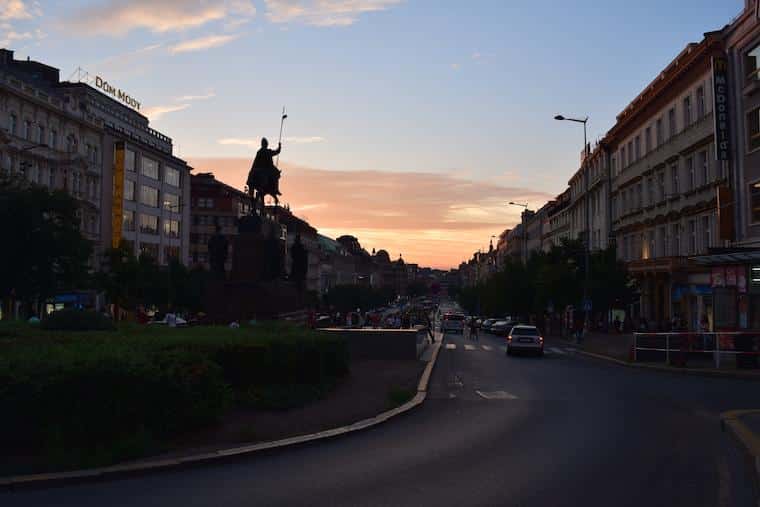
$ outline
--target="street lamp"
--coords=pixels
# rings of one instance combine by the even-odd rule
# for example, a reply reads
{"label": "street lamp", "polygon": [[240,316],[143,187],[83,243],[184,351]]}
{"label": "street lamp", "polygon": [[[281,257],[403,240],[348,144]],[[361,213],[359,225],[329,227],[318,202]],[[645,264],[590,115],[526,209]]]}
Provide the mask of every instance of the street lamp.
{"label": "street lamp", "polygon": [[583,291],[583,301],[585,316],[584,328],[589,329],[590,323],[589,293],[590,279],[590,234],[589,195],[588,196],[589,186],[589,176],[586,167],[587,159],[589,155],[589,146],[587,140],[587,128],[588,116],[582,119],[568,118],[561,115],[556,115],[554,119],[560,121],[570,121],[583,124],[584,132],[584,156],[582,164],[583,173],[585,184],[585,213],[586,231],[584,241],[584,259],[585,273]]}
{"label": "street lamp", "polygon": [[525,212],[529,211],[528,208],[528,203],[519,203],[510,201],[508,204],[510,205],[522,207],[525,211],[521,215],[521,223],[523,227],[523,246],[521,254],[522,259],[523,263],[527,265],[527,251],[528,253],[527,244],[527,225],[525,221]]}

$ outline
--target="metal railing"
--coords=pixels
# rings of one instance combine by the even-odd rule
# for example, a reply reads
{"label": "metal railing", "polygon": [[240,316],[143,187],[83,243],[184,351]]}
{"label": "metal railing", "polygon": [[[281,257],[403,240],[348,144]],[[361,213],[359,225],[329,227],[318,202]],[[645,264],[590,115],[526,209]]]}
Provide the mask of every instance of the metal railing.
{"label": "metal railing", "polygon": [[632,361],[637,362],[647,357],[664,358],[666,364],[677,363],[684,365],[690,359],[704,354],[708,359],[712,356],[712,361],[715,368],[720,368],[722,358],[733,356],[737,358],[737,367],[739,362],[739,357],[750,358],[756,362],[760,353],[760,332],[656,332],[633,333]]}

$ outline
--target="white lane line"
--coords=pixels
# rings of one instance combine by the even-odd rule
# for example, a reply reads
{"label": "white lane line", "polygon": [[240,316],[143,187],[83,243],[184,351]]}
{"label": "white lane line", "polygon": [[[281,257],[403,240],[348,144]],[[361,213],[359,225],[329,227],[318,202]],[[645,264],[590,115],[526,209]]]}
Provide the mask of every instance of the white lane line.
{"label": "white lane line", "polygon": [[472,351],[476,349],[477,348],[473,345],[467,344],[464,345],[465,350],[470,351]]}
{"label": "white lane line", "polygon": [[487,351],[491,351],[492,349],[492,347],[488,345],[482,345],[483,350]]}
{"label": "white lane line", "polygon": [[456,344],[453,344],[449,343],[451,344],[446,344],[446,349],[451,350],[457,349],[456,348]]}
{"label": "white lane line", "polygon": [[476,393],[483,398],[489,400],[497,399],[504,400],[506,399],[511,400],[518,399],[518,397],[512,394],[505,391],[495,391],[485,392],[477,390],[476,389]]}
{"label": "white lane line", "polygon": [[548,349],[552,351],[551,352],[563,355],[566,355],[566,352],[561,349],[555,347],[551,347]]}

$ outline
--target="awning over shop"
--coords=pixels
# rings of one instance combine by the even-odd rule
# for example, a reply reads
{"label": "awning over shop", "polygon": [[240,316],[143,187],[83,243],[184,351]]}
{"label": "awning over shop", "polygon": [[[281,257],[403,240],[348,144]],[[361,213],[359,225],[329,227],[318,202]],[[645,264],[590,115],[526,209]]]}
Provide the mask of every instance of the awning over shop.
{"label": "awning over shop", "polygon": [[755,262],[760,262],[760,249],[711,249],[711,253],[704,255],[690,257],[691,260],[700,265],[709,266],[714,266],[732,264],[743,264]]}

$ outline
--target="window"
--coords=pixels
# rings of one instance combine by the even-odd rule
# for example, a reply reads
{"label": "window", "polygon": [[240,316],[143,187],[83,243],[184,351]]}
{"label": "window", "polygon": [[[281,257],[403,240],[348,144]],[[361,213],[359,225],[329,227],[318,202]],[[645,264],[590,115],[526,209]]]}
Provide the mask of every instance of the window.
{"label": "window", "polygon": [[175,238],[179,237],[179,220],[172,220],[166,219],[168,220],[164,220],[164,234],[166,237]]}
{"label": "window", "polygon": [[643,191],[642,184],[641,182],[637,184],[637,209],[641,208],[643,204]]}
{"label": "window", "polygon": [[652,206],[655,202],[655,198],[654,185],[653,177],[652,179],[651,177],[647,179],[647,197],[648,201],[647,204]]}
{"label": "window", "polygon": [[679,224],[673,224],[671,231],[672,242],[671,247],[672,248],[671,253],[672,256],[680,256],[680,229]]}
{"label": "window", "polygon": [[164,263],[168,263],[170,259],[178,259],[180,255],[180,250],[178,246],[164,246]]}
{"label": "window", "polygon": [[655,250],[656,246],[655,241],[655,234],[654,230],[647,231],[647,250],[646,254],[647,254],[645,258],[650,259],[655,257]]}
{"label": "window", "polygon": [[40,144],[44,144],[46,140],[45,137],[45,130],[44,126],[40,125],[38,125],[37,132],[37,142]]}
{"label": "window", "polygon": [[135,182],[129,179],[125,179],[124,186],[124,199],[130,201],[135,201]]}
{"label": "window", "polygon": [[707,150],[704,150],[698,153],[698,168],[700,172],[701,181],[699,182],[703,185],[710,183],[708,157]]}
{"label": "window", "polygon": [[668,249],[667,240],[667,236],[666,227],[663,226],[658,229],[658,240],[659,250],[654,253],[655,257],[663,256],[667,255],[667,247]]}
{"label": "window", "polygon": [[694,160],[692,156],[686,157],[686,164],[688,181],[688,185],[685,191],[690,191],[696,189],[696,178],[694,164]]}
{"label": "window", "polygon": [[620,149],[621,168],[623,168],[623,169],[627,166],[626,151],[625,146]]}
{"label": "window", "polygon": [[158,162],[146,157],[142,157],[142,174],[148,177],[153,179],[158,180]]}
{"label": "window", "polygon": [[751,216],[751,220],[754,224],[760,222],[760,182],[757,182],[750,185],[750,196]]}
{"label": "window", "polygon": [[689,240],[689,253],[693,255],[696,254],[697,237],[696,236],[696,224],[694,219],[688,220]]}
{"label": "window", "polygon": [[662,118],[658,118],[656,122],[656,137],[657,145],[658,147],[662,145],[664,141],[663,122]]}
{"label": "window", "polygon": [[658,181],[658,200],[661,201],[665,199],[666,192],[665,187],[665,171],[663,170],[658,173],[657,177]]}
{"label": "window", "polygon": [[168,184],[173,186],[178,187],[180,183],[180,174],[179,170],[169,167],[165,167],[164,176],[164,182]]}
{"label": "window", "polygon": [[[617,157],[613,156],[611,158],[611,164],[612,174],[613,176],[617,176],[617,167],[616,158]],[[242,215],[242,210],[241,213]]]}
{"label": "window", "polygon": [[140,232],[146,234],[158,235],[158,217],[153,215],[140,214]]}
{"label": "window", "polygon": [[181,212],[180,211],[179,206],[179,196],[168,192],[163,192],[163,209],[177,213]]}
{"label": "window", "polygon": [[51,167],[50,166],[48,173],[48,185],[51,190],[55,187],[55,168]]}
{"label": "window", "polygon": [[135,172],[135,152],[130,150],[125,150],[125,163],[124,161],[126,171]]}
{"label": "window", "polygon": [[99,151],[97,146],[93,146],[92,149],[92,162],[95,163],[99,163],[100,158]]}
{"label": "window", "polygon": [[126,231],[135,231],[135,222],[134,218],[135,214],[134,211],[128,210],[123,210],[123,229]]}
{"label": "window", "polygon": [[31,121],[27,120],[25,120],[24,124],[24,128],[23,137],[28,140],[32,141],[32,126]]}
{"label": "window", "polygon": [[52,128],[49,132],[48,139],[48,146],[51,148],[55,149],[57,146],[57,131],[53,129]]}
{"label": "window", "polygon": [[688,96],[683,99],[683,108],[684,128],[687,128],[692,122],[691,98],[692,97]]}
{"label": "window", "polygon": [[631,165],[635,162],[634,155],[633,145],[633,141],[629,141],[628,144],[628,161],[627,165]]}
{"label": "window", "polygon": [[748,80],[758,80],[758,71],[760,68],[760,63],[757,58],[760,58],[760,44],[746,54],[744,60],[744,67],[745,78]]}
{"label": "window", "polygon": [[639,160],[641,156],[641,150],[640,152],[641,147],[640,136],[636,136],[634,141],[635,157],[635,161]]}
{"label": "window", "polygon": [[748,147],[750,152],[756,150],[760,147],[760,107],[748,112],[747,117]]}
{"label": "window", "polygon": [[705,116],[706,112],[705,93],[704,88],[705,87],[701,86],[696,89],[697,111],[697,120],[701,120]]}
{"label": "window", "polygon": [[11,113],[10,116],[9,129],[11,134],[15,135],[17,134],[18,124],[18,119],[15,113]]}
{"label": "window", "polygon": [[141,191],[140,202],[145,205],[152,207],[158,207],[158,190],[155,188],[143,185],[141,187]]}
{"label": "window", "polygon": [[668,113],[669,119],[669,136],[672,137],[676,136],[677,131],[676,116],[676,112],[675,108],[671,108]]}
{"label": "window", "polygon": [[678,165],[674,163],[671,167],[671,195],[674,196],[679,193],[679,184]]}
{"label": "window", "polygon": [[711,223],[710,217],[711,216],[707,215],[702,217],[702,228],[703,234],[702,251],[707,252],[711,245]]}
{"label": "window", "polygon": [[650,152],[652,148],[651,143],[651,127],[647,127],[645,130],[644,141],[644,145],[645,154]]}

